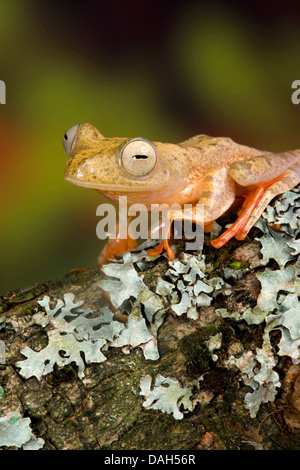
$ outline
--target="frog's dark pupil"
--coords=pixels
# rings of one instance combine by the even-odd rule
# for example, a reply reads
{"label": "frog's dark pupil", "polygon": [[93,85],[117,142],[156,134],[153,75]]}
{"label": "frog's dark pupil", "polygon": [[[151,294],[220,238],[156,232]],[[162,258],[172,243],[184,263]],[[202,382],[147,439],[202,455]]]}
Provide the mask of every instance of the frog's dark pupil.
{"label": "frog's dark pupil", "polygon": [[136,159],[146,159],[149,157],[146,155],[133,155],[133,157],[131,158]]}

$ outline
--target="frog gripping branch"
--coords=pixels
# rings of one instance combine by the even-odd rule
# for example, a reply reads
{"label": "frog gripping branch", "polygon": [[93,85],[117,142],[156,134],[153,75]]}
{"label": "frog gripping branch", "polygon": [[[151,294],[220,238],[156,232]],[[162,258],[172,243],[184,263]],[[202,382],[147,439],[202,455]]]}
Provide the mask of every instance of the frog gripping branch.
{"label": "frog gripping branch", "polygon": [[[125,194],[130,203],[142,202],[150,208],[152,203],[165,202],[172,211],[165,239],[154,250],[168,253],[154,260],[143,251],[153,240],[111,262],[104,263],[115,254],[131,250],[135,242],[121,226],[128,211],[119,211],[120,223],[115,239],[111,239],[102,252],[103,266],[70,272],[64,277],[10,293],[0,299],[0,342],[5,345],[4,364],[0,365],[0,449],[14,447],[25,449],[64,450],[134,450],[169,451],[181,449],[193,454],[200,450],[299,449],[300,411],[299,405],[300,355],[299,289],[300,285],[300,186],[292,188],[299,180],[299,151],[269,154],[239,146],[230,140],[197,136],[179,145],[154,143],[143,139],[107,139],[91,126],[87,124],[69,129],[63,141],[69,156],[65,177],[76,184],[96,189],[114,200]],[[203,252],[188,253],[183,248],[176,258],[168,242],[173,220],[185,218],[196,221],[210,232],[213,221],[229,210],[234,211],[238,201],[241,207],[236,222],[212,243],[221,246],[233,237],[241,240],[263,211],[245,243],[228,243],[225,250],[210,249],[210,238],[205,236]],[[192,201],[190,212],[175,209],[174,201],[183,205]],[[199,201],[202,205],[202,215],[193,209]],[[277,200],[263,210],[273,197],[281,193]],[[179,227],[174,222],[174,239]]]}
{"label": "frog gripping branch", "polygon": [[[170,209],[168,216],[169,225],[161,243],[153,249],[148,250],[148,255],[155,256],[166,250],[170,260],[176,256],[169,244],[172,223],[176,220],[189,220],[202,226],[205,231],[210,231],[214,222],[230,209],[237,206],[235,201],[245,199],[236,222],[216,239],[211,242],[214,248],[220,248],[232,238],[243,240],[259,218],[265,208],[274,197],[295,187],[300,181],[300,150],[275,154],[267,153],[235,143],[229,138],[217,138],[199,134],[179,144],[152,142],[143,138],[105,138],[90,124],[73,125],[66,133],[63,142],[65,150],[69,156],[65,172],[66,180],[76,185],[95,189],[118,203],[118,197],[126,195],[129,204],[142,203],[149,212],[153,205],[170,204],[178,204],[181,208],[186,204],[191,204],[192,208],[189,212]],[[110,239],[99,258],[101,263],[135,246],[135,241],[128,235],[127,240]],[[196,210],[198,204],[204,208],[200,216]]]}

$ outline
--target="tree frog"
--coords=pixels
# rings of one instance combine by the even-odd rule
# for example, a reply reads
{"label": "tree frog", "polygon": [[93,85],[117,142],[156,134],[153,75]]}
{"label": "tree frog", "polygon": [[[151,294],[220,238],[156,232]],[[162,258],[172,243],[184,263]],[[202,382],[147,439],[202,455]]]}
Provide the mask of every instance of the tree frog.
{"label": "tree frog", "polygon": [[[176,255],[169,243],[172,221],[187,219],[203,226],[205,231],[210,231],[214,222],[230,209],[236,207],[236,201],[243,201],[238,217],[231,227],[210,243],[216,248],[220,248],[233,237],[239,240],[244,239],[265,208],[274,197],[291,189],[300,182],[300,150],[277,153],[264,152],[236,143],[228,137],[211,137],[201,134],[193,137],[178,144],[155,142],[140,137],[131,139],[121,137],[113,138],[106,138],[91,124],[85,123],[70,127],[64,135],[63,144],[68,157],[64,176],[67,181],[76,185],[95,189],[114,201],[118,201],[119,196],[126,195],[129,204],[143,203],[149,211],[152,204],[186,204],[194,205],[188,214],[181,209],[170,211],[169,218],[169,229],[166,236],[155,248],[147,250],[149,255],[156,256],[165,250],[171,260]],[[135,247],[137,242],[128,236],[128,239],[109,239],[99,258],[100,264],[113,257]],[[200,218],[194,209],[195,204],[203,205],[203,212]]]}

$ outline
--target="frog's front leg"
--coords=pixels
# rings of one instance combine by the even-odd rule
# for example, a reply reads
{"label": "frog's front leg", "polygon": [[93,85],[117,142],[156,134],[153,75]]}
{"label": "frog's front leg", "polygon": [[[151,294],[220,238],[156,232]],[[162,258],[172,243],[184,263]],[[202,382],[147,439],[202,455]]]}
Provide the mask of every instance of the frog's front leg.
{"label": "frog's front leg", "polygon": [[192,222],[203,226],[204,231],[210,231],[212,227],[213,222],[229,209],[235,199],[235,183],[230,174],[228,168],[223,167],[207,173],[204,183],[202,194],[197,204],[198,208],[200,205],[203,210],[197,211],[196,207],[186,210],[170,210],[168,214],[169,222],[167,231],[164,235],[163,241],[156,247],[147,251],[149,256],[158,256],[165,248],[170,259],[174,259],[175,254],[169,244],[169,240],[171,231],[171,227],[174,220],[188,220]]}
{"label": "frog's front leg", "polygon": [[[127,237],[125,238],[120,234],[125,233],[121,229],[119,223],[117,223],[116,230],[116,237],[112,238],[109,238],[98,258],[98,265],[103,265],[107,261],[114,258],[116,254],[119,255],[136,248],[137,244],[136,240],[127,233]],[[130,220],[129,216],[127,222],[127,227]]]}
{"label": "frog's front leg", "polygon": [[300,182],[300,150],[273,155],[269,154],[264,156],[260,156],[244,162],[237,162],[233,164],[230,170],[233,178],[240,184],[245,182],[244,186],[248,185],[252,188],[246,198],[238,218],[232,226],[218,238],[212,241],[212,245],[216,248],[223,246],[230,238],[234,237],[239,240],[243,240],[260,216],[265,208],[274,197],[291,189]]}

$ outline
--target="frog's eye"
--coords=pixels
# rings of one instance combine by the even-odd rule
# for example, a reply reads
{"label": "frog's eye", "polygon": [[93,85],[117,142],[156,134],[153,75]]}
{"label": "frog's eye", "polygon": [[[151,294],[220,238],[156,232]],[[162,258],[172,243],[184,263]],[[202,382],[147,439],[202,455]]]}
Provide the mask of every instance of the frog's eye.
{"label": "frog's eye", "polygon": [[126,171],[131,174],[135,176],[144,176],[151,172],[155,165],[157,159],[156,150],[153,144],[146,140],[137,138],[139,139],[130,140],[124,148],[123,148],[121,156],[122,163]]}
{"label": "frog's eye", "polygon": [[79,127],[79,125],[75,125],[73,126],[67,130],[63,138],[63,145],[64,149],[69,156],[71,154],[72,146],[73,145],[76,133]]}

